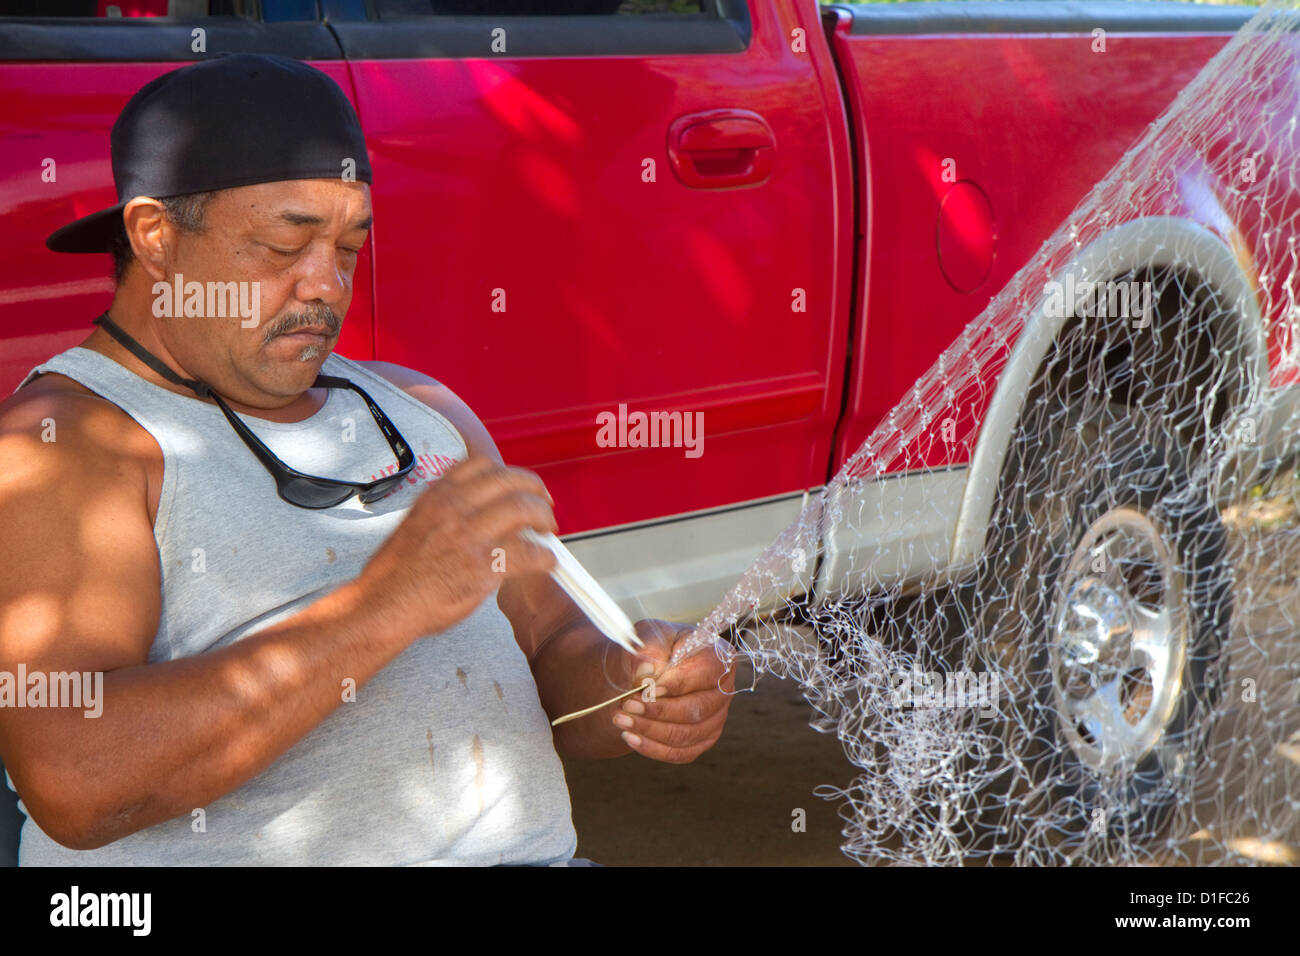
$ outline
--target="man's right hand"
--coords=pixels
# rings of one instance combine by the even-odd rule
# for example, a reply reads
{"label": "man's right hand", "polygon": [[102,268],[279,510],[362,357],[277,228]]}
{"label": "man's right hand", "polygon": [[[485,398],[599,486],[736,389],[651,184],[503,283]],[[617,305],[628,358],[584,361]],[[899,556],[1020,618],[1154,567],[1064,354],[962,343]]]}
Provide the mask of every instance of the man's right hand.
{"label": "man's right hand", "polygon": [[483,455],[469,455],[422,491],[400,526],[377,551],[356,581],[362,607],[393,634],[413,639],[445,630],[471,614],[510,575],[550,572],[556,562],[552,552],[519,536],[524,527],[543,533],[557,531],[551,496],[539,476],[522,468],[504,466]]}

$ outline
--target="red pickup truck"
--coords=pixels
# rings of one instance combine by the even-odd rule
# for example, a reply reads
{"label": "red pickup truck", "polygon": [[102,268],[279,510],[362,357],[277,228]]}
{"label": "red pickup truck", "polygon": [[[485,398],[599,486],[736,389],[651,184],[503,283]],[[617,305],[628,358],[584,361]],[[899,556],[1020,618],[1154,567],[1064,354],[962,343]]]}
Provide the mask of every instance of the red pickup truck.
{"label": "red pickup truck", "polygon": [[[562,533],[576,555],[632,615],[698,621],[850,455],[1255,9],[1166,2],[937,2],[818,5],[811,0],[702,0],[698,3],[385,0],[149,0],[52,3],[1,5],[0,27],[0,211],[0,394],[7,394],[33,365],[81,340],[112,295],[108,258],[53,255],[42,242],[57,226],[114,203],[107,132],[127,97],[160,72],[224,51],[274,52],[307,60],[334,78],[353,100],[370,144],[375,223],[338,350],[352,358],[394,361],[446,381],[483,419],[508,462],[537,470],[552,492]],[[928,519],[860,528],[850,541],[832,541],[787,596],[837,594],[868,553],[878,582],[904,583],[935,571],[934,555],[963,568],[984,548],[1001,470],[1020,409],[1011,385],[956,423],[969,458],[914,474],[899,509]],[[1258,283],[1213,198],[1224,188],[1207,163],[1179,170],[1175,213],[1149,229],[1117,220],[1092,250],[1127,276],[1159,264],[1160,249],[1176,243],[1186,261],[1205,264],[1196,286],[1235,302]],[[1224,311],[1228,333],[1257,348],[1242,361],[1273,362],[1272,387],[1293,384],[1279,368],[1281,316]],[[1023,394],[1051,357],[1052,329],[1035,348],[1016,349],[1001,375]],[[876,480],[883,509],[891,500],[890,473]],[[1238,397],[1218,395],[1215,422]]]}

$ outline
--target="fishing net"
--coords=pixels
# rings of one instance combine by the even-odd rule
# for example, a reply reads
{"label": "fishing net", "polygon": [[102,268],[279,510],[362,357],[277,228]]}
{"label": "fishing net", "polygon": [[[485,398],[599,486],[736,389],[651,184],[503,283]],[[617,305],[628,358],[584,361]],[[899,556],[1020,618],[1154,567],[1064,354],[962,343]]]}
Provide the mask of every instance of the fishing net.
{"label": "fishing net", "polygon": [[1296,862],[1300,793],[1300,484],[1296,475],[1300,409],[1286,383],[1300,380],[1300,339],[1295,336],[1300,153],[1300,12],[1266,7],[1227,44],[922,378],[705,620],[679,657],[708,647],[723,634],[757,673],[797,680],[814,711],[813,728],[837,735],[858,775],[847,787],[819,786],[818,795],[841,801],[846,854],[863,864],[1183,864]]}

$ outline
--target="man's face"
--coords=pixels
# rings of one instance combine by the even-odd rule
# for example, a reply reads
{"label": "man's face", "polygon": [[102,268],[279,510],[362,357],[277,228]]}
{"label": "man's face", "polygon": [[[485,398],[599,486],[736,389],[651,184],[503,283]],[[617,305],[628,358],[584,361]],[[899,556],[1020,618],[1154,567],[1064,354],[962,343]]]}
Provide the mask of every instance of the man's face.
{"label": "man's face", "polygon": [[239,316],[156,319],[168,350],[190,374],[210,384],[222,395],[248,405],[270,407],[284,404],[309,388],[336,342],[351,299],[357,257],[367,238],[371,216],[369,188],[366,184],[325,178],[260,184],[225,190],[213,196],[205,208],[203,232],[192,233],[171,229],[163,280],[173,285],[178,272],[185,283],[242,283],[246,297],[255,291],[261,312],[257,327],[243,327],[250,321]]}

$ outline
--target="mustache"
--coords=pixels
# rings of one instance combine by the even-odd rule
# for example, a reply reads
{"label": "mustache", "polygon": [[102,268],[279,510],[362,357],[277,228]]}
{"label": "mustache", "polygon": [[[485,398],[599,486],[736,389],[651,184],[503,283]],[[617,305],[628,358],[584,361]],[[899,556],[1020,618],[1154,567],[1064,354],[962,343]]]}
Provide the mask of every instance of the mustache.
{"label": "mustache", "polygon": [[341,330],[342,318],[325,305],[308,308],[282,316],[267,325],[264,334],[264,345],[279,336],[292,333],[304,328],[321,327],[332,338],[337,338]]}

